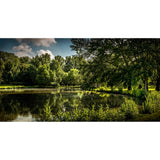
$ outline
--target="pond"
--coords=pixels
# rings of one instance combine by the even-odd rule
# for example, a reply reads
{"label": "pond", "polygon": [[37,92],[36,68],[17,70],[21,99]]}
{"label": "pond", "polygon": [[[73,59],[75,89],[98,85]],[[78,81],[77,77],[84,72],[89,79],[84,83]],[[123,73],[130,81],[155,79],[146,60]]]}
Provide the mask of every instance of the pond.
{"label": "pond", "polygon": [[[79,107],[83,107],[92,108],[93,104],[97,109],[101,106],[105,107],[109,106],[111,108],[115,108],[120,107],[125,100],[127,97],[127,99],[131,99],[131,97],[123,96],[124,95],[113,94],[95,93],[83,91],[77,88],[68,89],[70,88],[66,89],[24,89],[10,90],[0,91],[0,121],[38,121],[40,120],[40,116],[43,110],[46,105],[51,107],[52,108],[52,112],[56,114],[59,110],[66,111],[71,111],[74,107],[78,106]],[[135,98],[136,103],[140,103],[136,100]]]}

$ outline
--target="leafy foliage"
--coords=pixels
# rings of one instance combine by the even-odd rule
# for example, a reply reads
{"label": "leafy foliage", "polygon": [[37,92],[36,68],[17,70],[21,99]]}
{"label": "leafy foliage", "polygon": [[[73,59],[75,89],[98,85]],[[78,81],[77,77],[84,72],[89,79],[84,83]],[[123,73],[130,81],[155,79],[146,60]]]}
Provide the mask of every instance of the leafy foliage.
{"label": "leafy foliage", "polygon": [[143,113],[150,113],[150,114],[155,112],[159,110],[160,108],[160,93],[159,93],[155,91],[156,92],[152,92],[148,93],[147,97],[146,95],[146,100],[144,104],[143,105]]}
{"label": "leafy foliage", "polygon": [[[50,115],[48,115],[48,112],[46,114],[46,109],[43,113],[41,119],[46,121],[51,121],[49,120],[56,121],[124,121],[125,119],[124,114],[119,111],[121,110],[115,110],[117,109],[108,110],[110,109],[105,110],[101,107],[100,106],[99,110],[95,110],[93,105],[92,109],[84,108],[77,108],[79,107],[74,108],[72,112],[66,111],[68,112],[58,111],[59,112],[55,115],[54,115],[50,113]],[[48,120],[48,117],[52,117],[53,118]],[[49,106],[47,110],[47,111],[49,110]]]}
{"label": "leafy foliage", "polygon": [[37,73],[36,80],[38,85],[50,85],[51,84],[50,73],[48,69],[47,70],[47,65],[42,65],[41,67],[40,65],[37,71]]}
{"label": "leafy foliage", "polygon": [[81,65],[86,62],[85,61],[82,56],[70,56],[65,59],[63,57],[59,56],[55,56],[55,59],[51,59],[49,54],[45,54],[38,56],[37,54],[36,56],[31,58],[27,57],[22,57],[18,58],[18,57],[11,53],[4,52],[0,52],[0,83],[7,84],[12,84],[33,85],[39,85],[44,86],[51,85],[54,87],[56,87],[60,85],[75,85],[80,84],[82,80],[81,71]]}
{"label": "leafy foliage", "polygon": [[133,100],[126,100],[122,105],[121,107],[121,111],[125,113],[125,117],[126,121],[128,119],[133,119],[138,115],[139,111],[137,106]]}

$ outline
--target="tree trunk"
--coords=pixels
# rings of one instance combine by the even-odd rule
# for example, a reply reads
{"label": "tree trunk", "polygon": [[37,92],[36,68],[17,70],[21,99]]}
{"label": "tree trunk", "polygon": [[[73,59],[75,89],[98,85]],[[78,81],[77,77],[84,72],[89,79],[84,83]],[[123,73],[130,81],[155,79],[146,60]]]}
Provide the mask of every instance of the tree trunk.
{"label": "tree trunk", "polygon": [[156,91],[159,91],[160,90],[159,85],[160,87],[160,77],[159,74],[156,82]]}
{"label": "tree trunk", "polygon": [[146,78],[145,81],[145,91],[148,91],[148,78]]}
{"label": "tree trunk", "polygon": [[128,86],[128,90],[131,90],[132,89],[131,84],[131,79],[129,79]]}

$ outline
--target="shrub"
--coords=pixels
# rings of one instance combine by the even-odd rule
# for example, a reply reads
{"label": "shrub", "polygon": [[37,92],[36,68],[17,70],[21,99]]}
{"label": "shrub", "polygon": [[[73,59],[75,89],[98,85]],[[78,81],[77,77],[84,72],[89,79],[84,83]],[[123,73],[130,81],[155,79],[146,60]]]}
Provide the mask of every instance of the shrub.
{"label": "shrub", "polygon": [[120,109],[110,109],[108,108],[107,110],[106,119],[104,120],[109,121],[124,121],[125,120],[125,116],[123,112],[122,113]]}
{"label": "shrub", "polygon": [[144,89],[135,89],[132,91],[132,95],[133,95],[139,98],[144,99],[145,99],[145,97],[146,93]]}
{"label": "shrub", "polygon": [[52,87],[56,88],[60,87],[60,84],[57,82],[53,83],[52,82]]}
{"label": "shrub", "polygon": [[121,112],[124,112],[125,118],[127,120],[133,119],[137,116],[139,112],[138,107],[133,100],[124,100],[126,101],[122,104],[121,108]]}
{"label": "shrub", "polygon": [[156,91],[148,93],[147,97],[146,95],[146,100],[144,104],[143,105],[143,113],[153,113],[159,110],[160,108],[160,94]]}
{"label": "shrub", "polygon": [[118,92],[123,93],[123,86],[119,86],[118,88]]}

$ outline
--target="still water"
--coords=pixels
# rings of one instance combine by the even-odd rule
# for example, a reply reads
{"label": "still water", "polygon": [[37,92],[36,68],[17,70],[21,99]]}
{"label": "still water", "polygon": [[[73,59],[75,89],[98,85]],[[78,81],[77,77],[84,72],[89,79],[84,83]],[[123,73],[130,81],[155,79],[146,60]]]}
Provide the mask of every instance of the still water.
{"label": "still water", "polygon": [[77,88],[78,89],[24,89],[0,91],[0,121],[39,121],[40,119],[40,115],[46,105],[52,107],[52,111],[55,115],[59,110],[66,111],[71,111],[75,106],[92,108],[93,104],[96,107],[102,106],[104,107],[108,106],[112,108],[120,107],[125,100],[126,98],[129,99],[131,98],[126,96],[113,94],[95,93],[86,92],[81,90]]}

